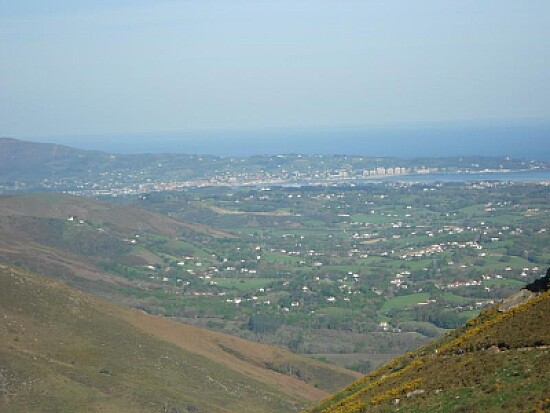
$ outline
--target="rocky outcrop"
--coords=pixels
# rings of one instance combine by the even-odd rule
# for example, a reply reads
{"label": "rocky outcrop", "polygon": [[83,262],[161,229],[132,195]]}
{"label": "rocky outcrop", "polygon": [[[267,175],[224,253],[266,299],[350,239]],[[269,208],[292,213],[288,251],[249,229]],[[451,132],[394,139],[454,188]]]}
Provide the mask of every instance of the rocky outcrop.
{"label": "rocky outcrop", "polygon": [[504,312],[508,311],[513,308],[526,302],[530,299],[539,294],[548,291],[550,288],[550,267],[545,276],[538,279],[531,283],[527,285],[519,291],[514,294],[503,300],[499,307],[499,312]]}
{"label": "rocky outcrop", "polygon": [[548,291],[550,288],[550,268],[548,268],[548,269],[545,276],[540,278],[536,280],[532,283],[526,286],[525,289],[535,293],[539,293]]}
{"label": "rocky outcrop", "polygon": [[498,308],[500,312],[506,312],[526,302],[535,296],[536,296],[536,293],[530,291],[524,288],[511,295],[502,301]]}

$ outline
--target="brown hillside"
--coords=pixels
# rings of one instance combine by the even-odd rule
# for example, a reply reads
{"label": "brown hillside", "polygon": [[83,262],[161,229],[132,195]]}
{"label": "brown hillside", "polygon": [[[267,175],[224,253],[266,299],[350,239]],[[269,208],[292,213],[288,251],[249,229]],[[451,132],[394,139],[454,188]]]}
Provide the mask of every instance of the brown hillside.
{"label": "brown hillside", "polygon": [[217,237],[234,237],[234,235],[204,225],[182,222],[160,214],[130,207],[123,207],[100,202],[87,198],[55,194],[26,194],[13,196],[0,196],[0,216],[23,216],[41,218],[66,218],[73,216],[84,220],[97,222],[109,227],[127,232],[148,231],[168,236],[176,236],[180,230],[186,229]]}
{"label": "brown hillside", "polygon": [[[323,397],[325,393],[314,386],[313,374],[349,376],[349,372],[268,346],[254,344],[122,308],[91,297],[57,282],[11,267],[0,264],[0,412],[64,411],[149,412],[284,412],[295,411],[311,400]],[[273,362],[298,366],[312,375],[312,383],[306,383],[296,377],[279,373],[270,368]]]}

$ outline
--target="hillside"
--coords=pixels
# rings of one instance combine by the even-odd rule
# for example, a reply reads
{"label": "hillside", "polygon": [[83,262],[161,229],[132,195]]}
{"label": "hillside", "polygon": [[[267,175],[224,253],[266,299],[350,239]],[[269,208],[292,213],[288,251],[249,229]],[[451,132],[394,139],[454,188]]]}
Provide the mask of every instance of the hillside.
{"label": "hillside", "polygon": [[39,273],[64,280],[74,286],[92,292],[110,296],[116,293],[119,287],[135,287],[137,283],[104,270],[105,263],[115,262],[129,262],[135,265],[147,266],[162,262],[163,257],[158,250],[152,251],[144,244],[149,238],[151,244],[195,237],[233,237],[233,235],[204,225],[178,221],[167,216],[134,208],[102,203],[88,198],[57,194],[26,194],[13,196],[0,196],[0,262],[10,263]]}
{"label": "hillside", "polygon": [[31,142],[8,138],[0,138],[0,181],[6,181],[11,179],[30,180],[37,180],[72,174],[79,175],[86,175],[89,168],[109,161],[109,154],[97,151],[87,151],[56,144]]}
{"label": "hillside", "polygon": [[[324,397],[326,393],[322,390],[324,378],[333,377],[349,380],[349,372],[269,346],[250,343],[240,339],[188,326],[113,305],[80,292],[58,282],[12,267],[0,266],[0,412],[88,411],[121,412],[281,412],[296,411],[310,401]],[[285,369],[290,374],[280,374]]]}
{"label": "hillside", "polygon": [[550,410],[550,400],[548,392],[550,388],[550,319],[548,315],[550,311],[550,269],[546,277],[522,290],[499,305],[483,312],[460,329],[432,344],[393,360],[306,412],[311,413],[330,413],[387,412],[391,411],[410,412],[542,412]]}
{"label": "hillside", "polygon": [[175,236],[182,230],[190,230],[207,235],[219,237],[233,237],[233,235],[207,226],[175,220],[164,215],[153,213],[140,209],[128,207],[122,207],[93,200],[88,198],[57,194],[26,194],[22,195],[0,197],[0,216],[4,217],[9,216],[15,217],[26,216],[41,218],[66,219],[72,216],[81,220],[95,223],[99,225],[105,225],[126,235],[131,235],[137,231],[148,231],[167,236]]}

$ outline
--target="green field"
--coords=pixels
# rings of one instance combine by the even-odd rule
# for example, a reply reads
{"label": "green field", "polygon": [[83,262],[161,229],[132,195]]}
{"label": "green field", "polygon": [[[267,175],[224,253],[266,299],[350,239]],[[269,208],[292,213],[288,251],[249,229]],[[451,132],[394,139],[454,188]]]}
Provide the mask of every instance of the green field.
{"label": "green field", "polygon": [[270,278],[214,278],[204,281],[208,283],[215,282],[221,288],[232,290],[236,290],[244,293],[256,291],[261,288],[265,287],[271,283],[278,280]]}
{"label": "green field", "polygon": [[407,307],[416,305],[421,302],[426,302],[430,297],[430,293],[418,293],[414,294],[392,298],[385,302],[380,310],[382,312],[387,312],[393,309],[402,309]]}

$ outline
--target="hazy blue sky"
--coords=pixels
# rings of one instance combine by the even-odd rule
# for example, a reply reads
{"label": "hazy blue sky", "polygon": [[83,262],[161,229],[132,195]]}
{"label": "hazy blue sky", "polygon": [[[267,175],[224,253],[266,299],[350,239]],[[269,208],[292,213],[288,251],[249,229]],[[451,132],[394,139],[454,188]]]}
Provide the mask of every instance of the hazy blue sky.
{"label": "hazy blue sky", "polygon": [[550,119],[550,0],[435,1],[329,1],[317,0],[237,1],[35,0],[0,0],[0,135],[16,137],[50,135],[168,132],[188,129],[360,125],[408,122],[434,122],[495,119]]}

